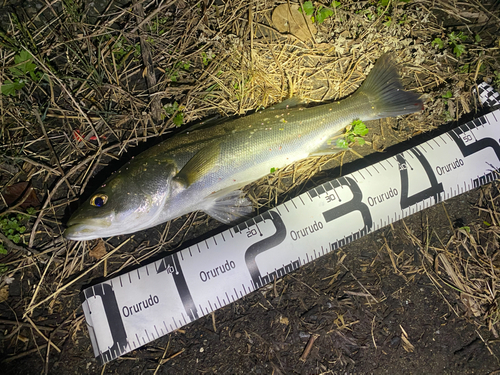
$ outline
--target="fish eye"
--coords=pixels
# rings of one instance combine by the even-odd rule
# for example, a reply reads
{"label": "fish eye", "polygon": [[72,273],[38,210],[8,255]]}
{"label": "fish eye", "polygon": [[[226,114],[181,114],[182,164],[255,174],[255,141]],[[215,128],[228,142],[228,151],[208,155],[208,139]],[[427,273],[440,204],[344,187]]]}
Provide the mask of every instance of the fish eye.
{"label": "fish eye", "polygon": [[94,195],[90,200],[90,204],[97,207],[101,207],[105,205],[108,199],[108,196],[103,194],[96,194],[98,195]]}

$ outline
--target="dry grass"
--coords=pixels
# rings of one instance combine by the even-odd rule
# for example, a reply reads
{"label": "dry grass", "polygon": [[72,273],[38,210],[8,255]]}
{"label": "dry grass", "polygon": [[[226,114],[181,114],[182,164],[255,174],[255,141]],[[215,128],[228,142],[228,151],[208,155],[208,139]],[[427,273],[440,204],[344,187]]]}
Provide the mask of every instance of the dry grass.
{"label": "dry grass", "polygon": [[[16,66],[15,57],[25,50],[33,56],[34,72],[44,78],[34,80],[27,77],[25,87],[13,96],[0,95],[0,189],[21,181],[29,181],[42,203],[29,221],[20,246],[1,238],[9,252],[0,262],[5,264],[0,289],[7,289],[10,278],[28,278],[34,286],[11,306],[17,317],[33,326],[37,325],[30,317],[35,311],[48,316],[57,311],[66,314],[49,338],[37,329],[32,334],[55,351],[59,334],[67,335],[81,328],[81,317],[70,325],[75,313],[63,305],[78,308],[77,294],[81,285],[94,277],[111,275],[141,262],[162,250],[175,248],[206,217],[194,214],[165,226],[158,243],[134,242],[133,238],[103,242],[108,254],[97,259],[89,255],[98,242],[75,243],[62,240],[61,235],[69,204],[75,202],[98,171],[145,141],[169,132],[177,115],[182,114],[184,124],[217,115],[226,116],[240,115],[294,96],[313,101],[341,98],[353,92],[364,79],[370,67],[383,52],[390,51],[400,64],[404,85],[422,94],[426,102],[423,113],[392,121],[373,124],[372,151],[368,145],[356,151],[365,155],[439,126],[448,119],[456,119],[475,110],[472,91],[478,79],[492,80],[500,69],[499,61],[498,16],[475,0],[466,6],[449,0],[396,2],[381,11],[376,3],[345,1],[320,27],[312,42],[303,42],[291,35],[282,35],[274,29],[270,18],[276,2],[235,0],[208,7],[204,2],[178,0],[157,3],[142,1],[131,7],[104,9],[98,18],[80,2],[49,2],[33,17],[11,18],[8,30],[0,35],[0,83],[17,78],[11,68]],[[442,249],[429,249],[421,243],[425,269],[438,286],[449,285],[457,290],[468,314],[497,334],[499,315],[496,296],[498,279],[497,239],[499,227],[496,197],[487,195],[478,205],[488,210],[490,225],[456,231]],[[334,158],[311,158],[269,176],[248,188],[250,196],[259,207],[270,206],[299,190],[321,168],[342,165],[345,155]],[[468,52],[457,59],[449,45],[441,50],[430,43],[438,37],[444,40],[453,32],[463,31],[469,38],[465,45]],[[394,253],[391,259],[395,271],[411,279],[411,273]],[[2,194],[2,216],[22,211],[18,204],[9,205]],[[175,111],[164,112],[162,105],[174,105]],[[452,91],[452,98],[442,98],[447,91]],[[383,144],[375,148],[377,138]],[[476,34],[482,39],[474,44]]]}

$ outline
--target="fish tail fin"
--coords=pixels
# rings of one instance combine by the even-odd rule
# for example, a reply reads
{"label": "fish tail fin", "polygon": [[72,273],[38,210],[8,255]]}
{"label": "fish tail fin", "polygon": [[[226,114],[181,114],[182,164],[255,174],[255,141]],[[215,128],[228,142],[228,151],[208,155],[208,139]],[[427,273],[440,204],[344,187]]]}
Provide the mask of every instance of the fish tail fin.
{"label": "fish tail fin", "polygon": [[239,190],[235,190],[226,194],[223,192],[218,192],[213,194],[213,198],[207,206],[208,207],[201,209],[210,216],[219,221],[226,224],[231,224],[247,216],[253,211],[253,207],[250,201],[244,197],[244,193]]}
{"label": "fish tail fin", "polygon": [[370,116],[365,120],[378,119],[388,117],[393,117],[413,113],[423,109],[423,103],[418,94],[410,91],[405,91],[401,83],[397,69],[389,54],[385,54],[380,57],[364,82],[356,93],[357,99],[361,99],[365,101],[367,98],[370,105]]}

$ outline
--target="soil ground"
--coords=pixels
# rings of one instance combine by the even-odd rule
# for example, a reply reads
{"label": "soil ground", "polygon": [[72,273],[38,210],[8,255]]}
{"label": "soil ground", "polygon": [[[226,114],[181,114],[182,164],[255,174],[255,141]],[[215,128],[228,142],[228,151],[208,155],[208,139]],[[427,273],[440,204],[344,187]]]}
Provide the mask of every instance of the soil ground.
{"label": "soil ground", "polygon": [[[290,170],[283,170],[247,188],[263,211],[309,188],[355,170],[390,152],[390,147],[408,148],[407,138],[418,144],[420,135],[435,129],[441,133],[476,115],[472,91],[478,81],[500,82],[498,2],[413,1],[388,3],[383,1],[343,2],[319,29],[314,44],[274,31],[269,16],[276,3],[236,1],[145,3],[145,21],[125,6],[112,7],[103,1],[84,18],[81,9],[89,10],[89,2],[67,1],[29,7],[27,14],[47,12],[54,23],[20,22],[1,14],[0,21],[18,25],[1,37],[0,49],[6,58],[1,73],[2,83],[19,78],[15,60],[19,45],[34,52],[34,72],[49,75],[47,82],[33,79],[15,95],[0,95],[2,130],[0,191],[18,182],[29,181],[45,205],[37,204],[18,247],[4,240],[12,248],[1,258],[0,305],[0,357],[2,374],[358,374],[500,374],[500,343],[498,337],[499,246],[498,181],[410,216],[323,257],[225,307],[103,366],[96,364],[78,295],[84,286],[129,270],[227,228],[202,213],[138,233],[128,243],[129,236],[76,244],[60,237],[70,213],[113,171],[154,142],[180,118],[185,124],[215,114],[238,115],[285,99],[290,94],[303,94],[315,100],[342,97],[352,92],[364,77],[365,69],[385,50],[393,51],[403,63],[403,86],[418,88],[427,106],[421,114],[367,123],[370,129],[365,146],[354,145],[344,156],[306,160],[296,185],[284,187],[278,197],[276,191],[292,179]],[[127,244],[97,268],[99,256],[91,251],[102,244],[108,253],[123,243]],[[157,69],[158,93],[144,88],[151,61]],[[152,57],[143,64],[144,44],[136,31],[145,25]],[[468,33],[468,41],[461,41],[468,52],[457,56],[452,40],[461,32]],[[169,102],[160,120],[153,121],[155,97]],[[14,206],[5,203],[0,215],[7,215]],[[154,9],[161,9],[166,17],[158,17]],[[30,243],[32,227],[37,240]],[[432,42],[442,37],[443,46]],[[446,269],[443,258],[453,266]]]}

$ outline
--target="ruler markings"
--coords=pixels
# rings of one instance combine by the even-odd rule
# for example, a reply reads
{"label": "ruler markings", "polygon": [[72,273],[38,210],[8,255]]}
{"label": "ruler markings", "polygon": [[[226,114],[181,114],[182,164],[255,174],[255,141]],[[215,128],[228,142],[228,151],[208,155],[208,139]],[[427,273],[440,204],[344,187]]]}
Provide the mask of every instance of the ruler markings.
{"label": "ruler markings", "polygon": [[302,197],[302,195],[299,195],[298,197],[304,206],[306,205],[303,200]]}

